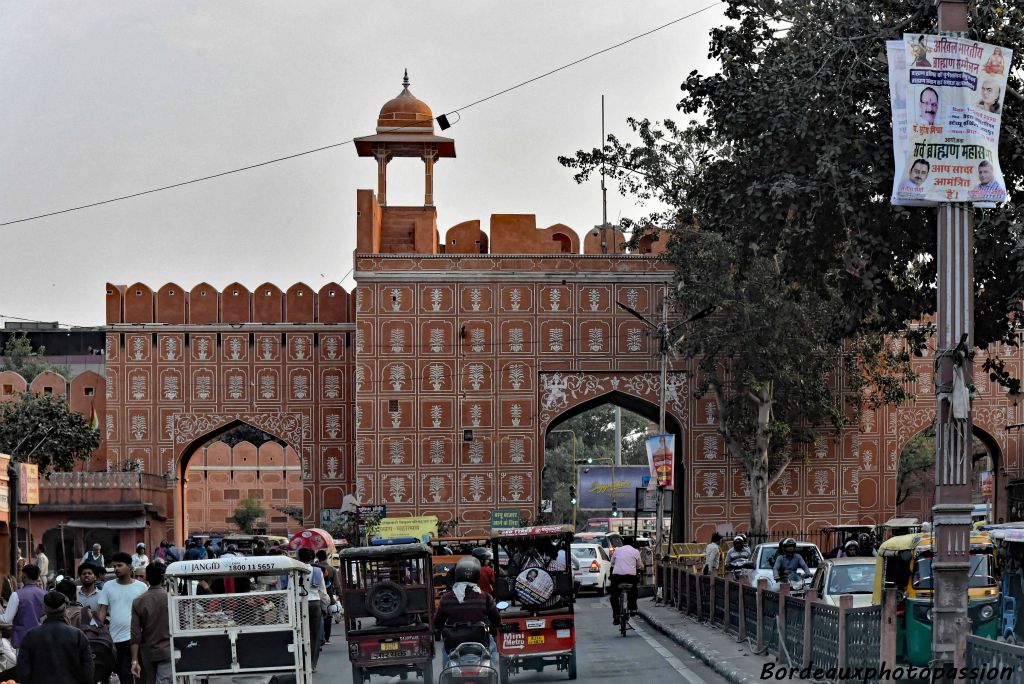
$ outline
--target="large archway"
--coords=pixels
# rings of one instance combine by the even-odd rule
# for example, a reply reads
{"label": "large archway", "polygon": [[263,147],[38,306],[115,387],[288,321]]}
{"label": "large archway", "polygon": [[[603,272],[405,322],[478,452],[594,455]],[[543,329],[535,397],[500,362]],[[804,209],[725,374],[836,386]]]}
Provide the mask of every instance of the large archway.
{"label": "large archway", "polygon": [[[617,390],[613,390],[604,394],[582,401],[559,413],[548,422],[545,430],[541,458],[542,472],[546,466],[549,441],[550,437],[573,419],[608,405],[620,407],[626,411],[646,419],[652,428],[652,433],[656,432],[659,418],[659,405],[646,399]],[[671,505],[672,514],[671,527],[673,540],[682,540],[686,536],[685,495],[685,481],[686,469],[683,457],[683,431],[680,421],[670,412],[666,410],[666,433],[675,435],[675,457],[674,461],[675,483]],[[621,515],[632,517],[634,500],[632,491],[622,498],[624,505],[618,509]],[[577,518],[577,528],[587,519],[584,510]]]}
{"label": "large archway", "polygon": [[[934,503],[935,445],[934,423],[915,433],[899,452],[895,494],[896,512],[897,517],[913,517],[922,521],[931,520],[931,510]],[[1006,498],[994,495],[1005,485],[1004,462],[1002,451],[996,438],[985,429],[975,424],[972,428],[974,437],[970,473],[971,499],[973,504],[981,506],[986,503],[985,491],[988,487],[988,501],[992,504],[985,518],[991,517],[992,522],[1006,518]],[[985,478],[991,478],[988,484],[984,483]]]}
{"label": "large archway", "polygon": [[[309,523],[313,513],[305,495],[294,501],[294,476],[289,483],[288,472],[298,472],[298,490],[308,473],[302,454],[303,421],[299,414],[175,414],[176,446],[180,445],[171,469],[175,476],[173,531],[179,545],[192,532],[226,531],[192,529],[193,525],[205,526],[215,520],[219,526],[227,525],[226,519],[232,512],[232,502],[243,498],[242,489],[251,498],[254,492],[270,491],[270,504],[276,503],[283,507],[299,506],[303,511],[304,523]],[[202,475],[207,481],[213,475],[213,489],[219,493],[212,502],[207,498],[190,501],[187,486],[191,468],[193,478]],[[214,505],[215,517],[203,516],[201,520],[189,521],[188,514],[190,503],[200,506]],[[272,479],[257,486],[260,472],[264,464]],[[267,519],[268,529],[274,525],[287,525],[287,521]],[[275,497],[274,489],[285,489],[285,494]],[[279,508],[277,518],[288,517]],[[232,435],[240,435],[238,441],[231,439]]]}

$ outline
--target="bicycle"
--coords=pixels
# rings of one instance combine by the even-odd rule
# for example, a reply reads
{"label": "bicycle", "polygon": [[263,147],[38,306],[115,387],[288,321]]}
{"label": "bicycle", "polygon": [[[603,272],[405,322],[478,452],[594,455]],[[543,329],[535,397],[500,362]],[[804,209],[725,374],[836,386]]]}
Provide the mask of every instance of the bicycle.
{"label": "bicycle", "polygon": [[634,583],[624,583],[619,586],[618,606],[619,624],[619,628],[621,636],[625,637],[628,630],[636,630],[629,623],[629,619],[630,613],[628,609],[628,602],[627,597],[628,591],[632,590],[637,585]]}

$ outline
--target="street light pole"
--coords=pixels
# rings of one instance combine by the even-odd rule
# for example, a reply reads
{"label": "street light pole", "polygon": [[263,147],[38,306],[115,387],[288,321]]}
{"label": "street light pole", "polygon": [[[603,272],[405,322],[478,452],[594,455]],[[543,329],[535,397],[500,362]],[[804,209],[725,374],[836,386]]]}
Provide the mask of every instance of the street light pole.
{"label": "street light pole", "polygon": [[[576,450],[576,436],[573,430],[567,428],[563,429],[553,430],[548,434],[563,433],[571,434],[572,438],[572,458],[573,488],[578,491],[578,476]],[[572,526],[575,533],[577,521],[577,502],[572,501]]]}
{"label": "street light pole", "polygon": [[[968,613],[968,578],[970,566],[970,534],[971,530],[970,469],[973,435],[969,400],[965,411],[955,415],[952,401],[958,373],[966,388],[973,386],[973,213],[969,204],[946,202],[939,204],[937,222],[937,303],[936,316],[938,343],[935,380],[937,398],[935,496],[933,515],[935,560],[932,565],[935,588],[933,603],[932,663],[944,674],[946,666],[965,667],[965,635],[971,631]],[[968,0],[936,0],[939,34],[949,36],[964,36],[967,30]],[[945,679],[940,674],[935,681]]]}

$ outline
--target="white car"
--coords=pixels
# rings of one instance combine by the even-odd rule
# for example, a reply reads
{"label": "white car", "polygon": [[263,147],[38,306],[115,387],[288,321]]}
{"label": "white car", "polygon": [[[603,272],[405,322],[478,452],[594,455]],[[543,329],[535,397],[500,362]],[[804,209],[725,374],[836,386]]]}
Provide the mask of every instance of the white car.
{"label": "white car", "polygon": [[604,595],[610,585],[611,563],[610,557],[604,548],[598,544],[584,544],[572,543],[571,548],[572,555],[579,561],[579,570],[575,573],[581,590],[586,589],[596,590],[599,595]]}
{"label": "white car", "polygon": [[876,571],[876,563],[874,558],[866,557],[844,557],[827,560],[819,567],[811,584],[811,588],[817,591],[820,600],[838,607],[840,595],[851,594],[854,608],[869,607],[872,603],[872,596]]}
{"label": "white car", "polygon": [[[743,582],[756,587],[759,579],[763,577],[768,580],[768,589],[772,591],[778,591],[779,585],[774,578],[774,563],[779,552],[779,542],[769,542],[757,546],[752,553],[750,561],[744,574]],[[813,576],[824,560],[820,551],[814,543],[798,541],[796,552],[804,559]]]}

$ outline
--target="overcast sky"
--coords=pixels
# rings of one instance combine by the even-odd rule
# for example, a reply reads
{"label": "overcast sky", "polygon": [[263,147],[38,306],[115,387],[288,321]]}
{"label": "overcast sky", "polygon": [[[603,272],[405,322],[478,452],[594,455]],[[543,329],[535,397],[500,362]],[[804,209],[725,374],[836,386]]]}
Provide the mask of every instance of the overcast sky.
{"label": "overcast sky", "polygon": [[[373,133],[379,107],[401,91],[402,70],[408,66],[412,91],[439,115],[710,4],[710,0],[401,2],[338,0],[331,2],[140,2],[136,0],[13,0],[0,13],[0,223],[177,182]],[[17,316],[80,325],[103,324],[104,284],[143,281],[155,289],[170,280],[187,289],[204,280],[221,289],[236,279],[251,289],[268,280],[284,289],[300,280],[315,288],[346,275],[352,266],[356,189],[375,187],[375,165],[348,145],[266,167],[123,202],[0,228],[0,317]],[[674,118],[682,81],[693,68],[708,72],[708,30],[724,21],[719,6],[693,18],[469,110],[445,134],[455,138],[458,158],[437,163],[435,197],[440,231],[475,217],[486,227],[491,213],[535,213],[541,227],[561,221],[582,233],[601,220],[598,183],[578,187],[556,158],[600,143],[600,97],[605,94],[607,131],[625,134],[625,117]],[[389,202],[422,204],[422,162],[400,159],[389,166]],[[633,205],[609,188],[609,218],[633,213]]]}

